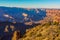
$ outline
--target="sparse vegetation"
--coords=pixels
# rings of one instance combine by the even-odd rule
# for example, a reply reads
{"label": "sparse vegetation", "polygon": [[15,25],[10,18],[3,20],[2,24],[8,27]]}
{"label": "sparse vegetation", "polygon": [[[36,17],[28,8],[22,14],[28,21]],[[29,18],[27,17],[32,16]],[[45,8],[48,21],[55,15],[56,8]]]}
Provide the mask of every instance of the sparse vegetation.
{"label": "sparse vegetation", "polygon": [[[60,40],[59,37],[60,39],[60,28],[59,30],[60,25],[59,27],[60,24],[56,22],[51,23],[53,24],[49,23],[47,23],[43,25],[39,25],[35,27],[30,29],[29,31],[27,28],[26,34],[21,38],[18,40]],[[58,25],[57,26],[57,24],[58,24]]]}

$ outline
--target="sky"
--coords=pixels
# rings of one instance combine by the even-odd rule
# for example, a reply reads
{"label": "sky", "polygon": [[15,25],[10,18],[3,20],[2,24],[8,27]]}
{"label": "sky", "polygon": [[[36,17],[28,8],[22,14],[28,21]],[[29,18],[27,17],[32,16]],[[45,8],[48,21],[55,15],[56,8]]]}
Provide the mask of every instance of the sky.
{"label": "sky", "polygon": [[29,8],[60,8],[60,0],[0,0],[0,6],[5,6],[12,7],[16,7]]}

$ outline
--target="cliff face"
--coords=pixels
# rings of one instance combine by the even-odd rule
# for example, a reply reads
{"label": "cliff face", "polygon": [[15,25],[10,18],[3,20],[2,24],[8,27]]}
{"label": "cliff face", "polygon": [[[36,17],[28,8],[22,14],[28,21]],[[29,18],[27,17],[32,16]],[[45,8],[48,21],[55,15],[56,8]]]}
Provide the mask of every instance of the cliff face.
{"label": "cliff face", "polygon": [[[60,23],[59,25],[60,21],[60,10],[58,9],[46,9],[46,17],[42,20],[38,21],[43,23],[44,24],[41,24],[30,29],[26,29],[26,31],[25,36],[24,34],[22,38],[19,39],[22,40],[60,40]],[[46,23],[44,23],[44,22],[45,22]],[[55,22],[56,22],[56,23],[55,24]]]}
{"label": "cliff face", "polygon": [[[55,37],[54,35],[58,35],[60,37],[60,34],[57,32],[57,34],[52,34],[55,33],[54,31],[59,31],[60,32],[59,30],[60,30],[59,28],[60,28],[59,26],[60,26],[59,22],[60,23],[60,10],[59,9],[25,9],[25,8],[9,8],[9,7],[7,8],[7,7],[3,7],[2,8],[0,7],[0,38],[1,40],[17,40],[17,39],[25,39],[25,40],[27,39],[27,40],[30,39],[30,40],[33,40],[34,39],[35,40],[34,38],[36,38],[36,40],[44,39],[45,38],[45,40],[51,38],[51,40],[53,39],[53,37],[51,38],[51,37],[49,37],[51,35],[52,36],[53,35]],[[53,23],[53,22],[57,22],[57,23]],[[20,38],[20,35],[22,38]],[[51,25],[52,22],[53,24]],[[38,24],[39,26],[37,26]],[[53,29],[51,30],[51,28]],[[57,29],[59,29],[59,30],[57,30]],[[49,30],[48,32],[47,30]],[[48,36],[46,37],[46,35]],[[1,22],[1,21],[3,21]],[[46,24],[46,23],[48,23]],[[54,25],[52,26],[52,25]],[[58,28],[57,27],[58,26]],[[47,27],[49,27],[47,28]],[[53,28],[53,27],[55,27]],[[54,30],[52,31],[52,30]],[[44,34],[44,33],[46,33]],[[50,34],[50,33],[52,33]],[[41,37],[43,37],[41,38]],[[7,20],[7,21],[6,21]],[[12,23],[13,22],[13,23]],[[56,25],[55,24],[56,24]],[[56,30],[55,30],[56,29]],[[47,31],[47,32],[46,31]],[[48,34],[49,34],[49,35]],[[22,36],[21,36],[22,35]],[[35,36],[34,35],[35,35]],[[36,37],[37,36],[37,37]],[[46,37],[46,38],[45,37]],[[49,38],[48,38],[49,37]],[[26,39],[25,38],[26,38]]]}
{"label": "cliff face", "polygon": [[46,9],[46,15],[47,17],[52,19],[53,21],[60,22],[60,9]]}

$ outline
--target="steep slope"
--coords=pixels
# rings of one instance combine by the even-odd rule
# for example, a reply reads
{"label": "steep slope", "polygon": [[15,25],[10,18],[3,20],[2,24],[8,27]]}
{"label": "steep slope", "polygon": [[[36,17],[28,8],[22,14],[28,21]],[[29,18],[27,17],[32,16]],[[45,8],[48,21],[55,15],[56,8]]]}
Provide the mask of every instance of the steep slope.
{"label": "steep slope", "polygon": [[[60,10],[59,9],[35,9],[35,8],[30,8],[29,10],[28,8],[15,8],[13,7],[12,9],[11,7],[0,7],[0,40],[18,40],[19,39],[19,40],[60,40]],[[39,24],[39,25],[38,24]],[[38,26],[37,26],[38,25]],[[22,35],[22,36],[21,36]]]}
{"label": "steep slope", "polygon": [[56,23],[50,24],[51,23],[47,23],[45,24],[36,26],[36,27],[26,30],[26,34],[21,38],[19,39],[22,40],[60,40],[60,24]]}

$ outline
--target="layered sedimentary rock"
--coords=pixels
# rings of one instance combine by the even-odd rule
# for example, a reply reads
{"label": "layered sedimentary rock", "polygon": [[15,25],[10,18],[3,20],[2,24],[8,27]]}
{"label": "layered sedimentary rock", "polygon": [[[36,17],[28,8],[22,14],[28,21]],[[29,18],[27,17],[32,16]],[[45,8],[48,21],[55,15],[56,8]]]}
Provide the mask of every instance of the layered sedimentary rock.
{"label": "layered sedimentary rock", "polygon": [[60,22],[60,9],[46,9],[46,15],[47,17],[52,19],[53,21]]}

